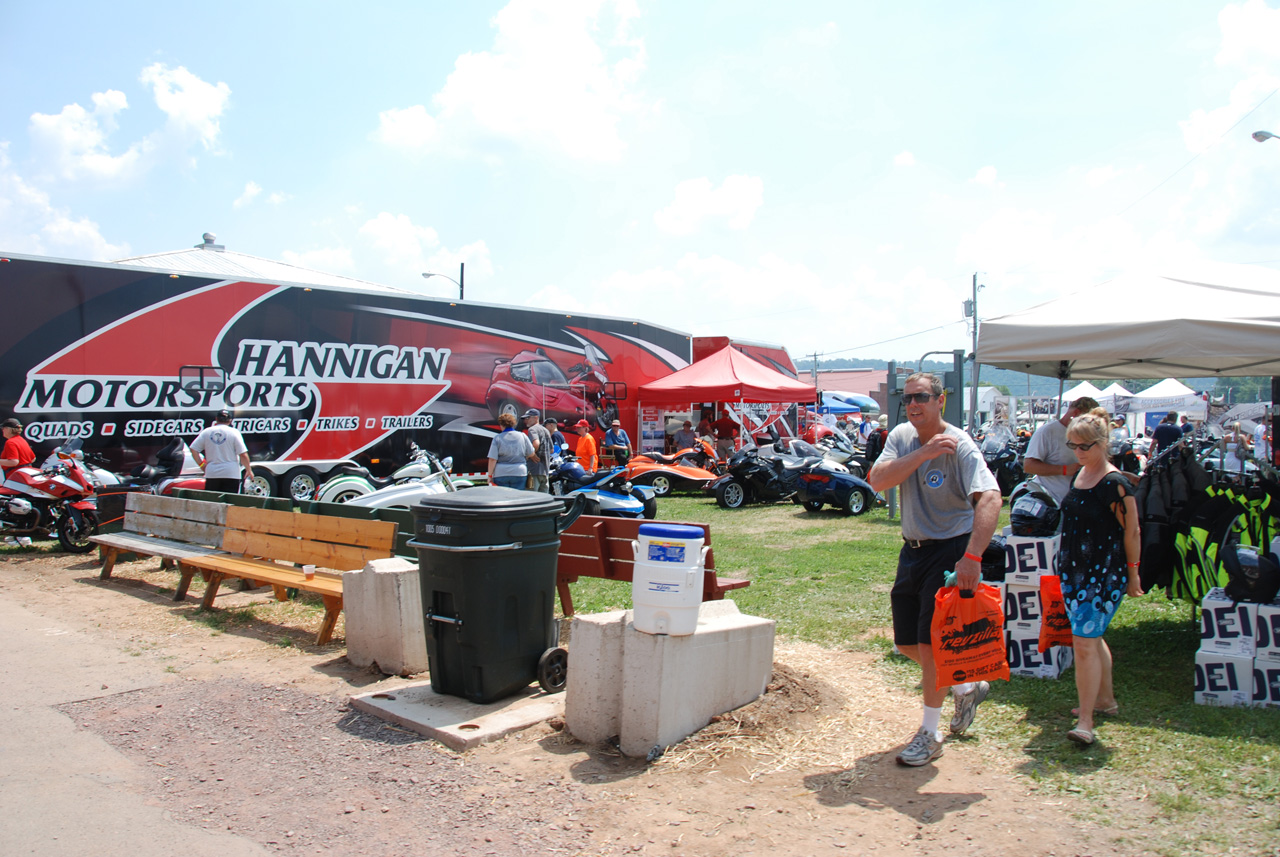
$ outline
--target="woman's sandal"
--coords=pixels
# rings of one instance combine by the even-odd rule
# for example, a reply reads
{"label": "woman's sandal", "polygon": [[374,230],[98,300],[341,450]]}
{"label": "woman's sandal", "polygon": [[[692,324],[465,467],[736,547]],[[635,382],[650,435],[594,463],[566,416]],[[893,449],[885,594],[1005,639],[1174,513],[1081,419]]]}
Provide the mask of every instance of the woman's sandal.
{"label": "woman's sandal", "polygon": [[1087,746],[1093,744],[1095,740],[1093,731],[1079,728],[1075,728],[1067,732],[1067,737],[1072,741],[1083,746]]}
{"label": "woman's sandal", "polygon": [[[1119,716],[1119,709],[1118,704],[1108,708],[1095,708],[1094,713],[1110,717],[1115,717]],[[1079,716],[1079,709],[1074,707],[1071,711],[1072,716],[1077,717]]]}

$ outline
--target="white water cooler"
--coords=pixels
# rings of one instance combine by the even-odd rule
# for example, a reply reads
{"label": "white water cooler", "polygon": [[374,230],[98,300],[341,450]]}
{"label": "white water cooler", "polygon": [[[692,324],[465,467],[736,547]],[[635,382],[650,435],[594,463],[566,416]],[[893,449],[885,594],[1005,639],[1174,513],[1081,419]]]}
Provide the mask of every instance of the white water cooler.
{"label": "white water cooler", "polygon": [[678,636],[692,635],[696,631],[702,595],[706,552],[703,530],[694,526],[669,524],[643,524],[639,527],[638,540],[632,542],[634,561],[632,596],[633,604],[633,623],[636,630],[651,634]]}

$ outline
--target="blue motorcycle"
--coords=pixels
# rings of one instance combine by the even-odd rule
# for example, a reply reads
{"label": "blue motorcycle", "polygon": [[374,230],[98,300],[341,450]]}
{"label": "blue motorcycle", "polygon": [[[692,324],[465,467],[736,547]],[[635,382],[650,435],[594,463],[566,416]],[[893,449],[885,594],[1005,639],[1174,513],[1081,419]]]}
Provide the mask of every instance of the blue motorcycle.
{"label": "blue motorcycle", "polygon": [[625,468],[618,467],[609,471],[587,472],[572,455],[563,459],[553,458],[550,463],[549,484],[552,495],[567,497],[582,495],[587,499],[582,514],[634,518],[655,519],[657,512],[656,490],[649,486],[635,486],[625,479]]}

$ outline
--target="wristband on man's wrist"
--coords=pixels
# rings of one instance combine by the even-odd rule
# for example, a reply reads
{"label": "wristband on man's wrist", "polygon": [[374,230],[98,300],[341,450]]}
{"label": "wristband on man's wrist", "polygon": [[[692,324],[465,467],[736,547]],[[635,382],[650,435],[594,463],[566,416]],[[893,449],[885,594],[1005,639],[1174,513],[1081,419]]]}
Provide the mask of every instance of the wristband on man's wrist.
{"label": "wristband on man's wrist", "polygon": [[964,552],[964,558],[980,563],[982,562],[982,557],[973,554],[968,552]]}

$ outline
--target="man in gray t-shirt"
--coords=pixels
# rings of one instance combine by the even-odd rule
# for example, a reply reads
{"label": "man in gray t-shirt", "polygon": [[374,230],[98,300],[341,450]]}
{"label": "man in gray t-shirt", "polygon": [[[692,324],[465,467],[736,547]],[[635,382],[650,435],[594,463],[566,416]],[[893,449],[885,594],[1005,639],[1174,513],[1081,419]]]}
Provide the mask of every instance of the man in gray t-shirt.
{"label": "man in gray t-shirt", "polygon": [[[923,723],[897,760],[901,765],[925,765],[943,753],[939,714],[947,691],[939,689],[930,636],[935,594],[943,586],[946,573],[954,569],[960,590],[976,590],[981,581],[981,555],[990,543],[1001,509],[1000,490],[979,449],[969,436],[942,420],[946,396],[940,379],[930,373],[918,373],[906,378],[902,399],[909,423],[896,426],[889,434],[884,449],[867,477],[877,492],[901,485],[903,547],[900,552],[896,581],[890,593],[895,643],[901,653],[922,666]],[[987,682],[953,684],[956,705],[949,731],[962,734],[972,722],[977,706],[990,691]]]}
{"label": "man in gray t-shirt", "polygon": [[549,464],[553,446],[550,431],[539,422],[539,412],[535,409],[529,409],[523,415],[527,434],[538,457],[527,459],[527,490],[549,493]]}

